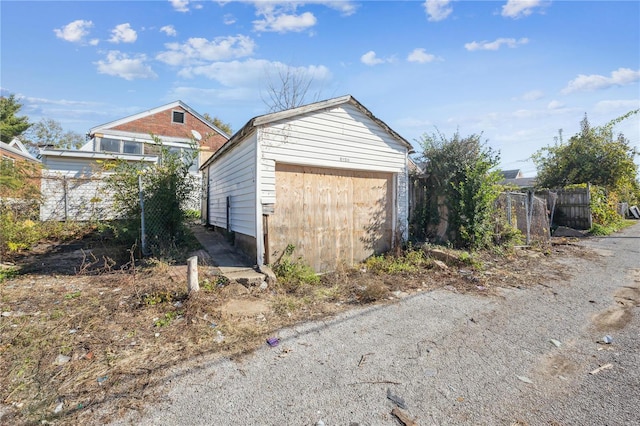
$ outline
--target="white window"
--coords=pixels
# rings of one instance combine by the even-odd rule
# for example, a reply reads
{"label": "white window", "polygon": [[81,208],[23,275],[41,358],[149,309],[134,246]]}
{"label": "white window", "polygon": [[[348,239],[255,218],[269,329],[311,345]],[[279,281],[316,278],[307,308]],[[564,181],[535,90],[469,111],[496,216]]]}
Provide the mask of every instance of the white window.
{"label": "white window", "polygon": [[108,138],[100,138],[100,151],[107,152],[115,153],[134,154],[142,154],[142,144],[138,142],[130,141]]}
{"label": "white window", "polygon": [[107,138],[102,138],[100,142],[100,150],[103,151],[107,152],[120,153],[120,140],[113,139]]}

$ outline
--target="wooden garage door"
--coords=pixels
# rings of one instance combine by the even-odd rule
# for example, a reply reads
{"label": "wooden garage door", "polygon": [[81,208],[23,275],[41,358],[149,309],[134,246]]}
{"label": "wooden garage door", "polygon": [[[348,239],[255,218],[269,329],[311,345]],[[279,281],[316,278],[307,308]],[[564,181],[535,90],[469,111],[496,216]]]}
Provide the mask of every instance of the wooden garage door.
{"label": "wooden garage door", "polygon": [[267,234],[265,248],[268,263],[274,263],[290,243],[296,247],[294,256],[302,256],[317,272],[333,270],[342,264],[351,265],[367,258],[372,254],[386,251],[391,248],[393,208],[393,174],[381,173],[328,169],[276,164],[276,200],[274,214],[265,218]]}

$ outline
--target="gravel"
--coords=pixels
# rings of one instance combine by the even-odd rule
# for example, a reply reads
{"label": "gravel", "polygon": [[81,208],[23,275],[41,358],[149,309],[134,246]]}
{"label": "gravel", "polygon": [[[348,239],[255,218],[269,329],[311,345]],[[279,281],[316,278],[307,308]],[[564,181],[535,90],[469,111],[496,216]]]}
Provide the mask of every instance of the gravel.
{"label": "gravel", "polygon": [[[133,413],[112,424],[171,425],[353,425],[396,425],[401,423],[390,412],[399,405],[404,405],[402,412],[421,425],[527,425],[640,424],[640,323],[638,315],[639,298],[618,322],[607,323],[608,313],[620,308],[613,296],[621,287],[640,287],[640,223],[611,237],[586,240],[583,244],[596,253],[592,258],[563,258],[556,281],[525,289],[501,289],[498,296],[467,295],[444,290],[420,293],[406,297],[394,304],[354,310],[327,321],[307,323],[278,332],[279,345],[265,347],[239,360],[222,359],[205,363],[200,368],[174,374],[160,389],[165,398],[142,413]],[[613,338],[611,344],[599,343],[607,334]],[[594,374],[589,372],[607,364],[613,365]]]}

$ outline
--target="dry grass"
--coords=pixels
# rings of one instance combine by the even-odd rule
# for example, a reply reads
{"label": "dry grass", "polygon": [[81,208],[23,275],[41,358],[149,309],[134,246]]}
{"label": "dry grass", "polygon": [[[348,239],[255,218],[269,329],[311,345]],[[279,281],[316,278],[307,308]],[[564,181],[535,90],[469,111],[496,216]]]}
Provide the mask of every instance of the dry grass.
{"label": "dry grass", "polygon": [[204,281],[200,292],[189,296],[186,292],[186,268],[155,261],[142,266],[130,262],[120,265],[110,264],[105,253],[88,253],[74,245],[70,251],[55,247],[54,253],[44,251],[19,261],[25,273],[9,274],[0,285],[0,378],[0,424],[35,424],[44,421],[59,424],[101,424],[125,410],[140,409],[153,398],[158,385],[177,369],[196,365],[204,358],[223,356],[237,357],[251,352],[283,326],[328,316],[361,304],[391,302],[395,291],[410,292],[446,287],[459,291],[487,294],[495,286],[536,284],[536,271],[552,269],[542,263],[570,252],[569,246],[478,259],[481,268],[454,266],[437,269],[432,261],[425,260],[416,268],[401,268],[395,273],[373,272],[362,269],[347,269],[322,276],[319,282],[292,287],[280,285],[262,291],[221,280],[215,267],[201,266],[200,276]]}

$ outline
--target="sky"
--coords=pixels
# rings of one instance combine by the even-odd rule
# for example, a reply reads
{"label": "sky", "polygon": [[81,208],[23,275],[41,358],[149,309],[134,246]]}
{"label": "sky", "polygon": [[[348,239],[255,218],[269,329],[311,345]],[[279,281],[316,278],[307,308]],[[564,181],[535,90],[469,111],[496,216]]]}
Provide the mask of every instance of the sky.
{"label": "sky", "polygon": [[[536,170],[530,156],[540,149],[554,144],[561,128],[565,140],[577,133],[585,113],[592,125],[600,125],[640,107],[640,1],[563,1],[535,0],[467,1],[432,0],[422,1],[242,1],[179,0],[131,1],[0,1],[0,92],[4,96],[14,93],[24,107],[19,111],[34,123],[44,118],[58,121],[64,129],[85,134],[90,128],[178,100],[230,124],[237,131],[251,118],[268,112],[268,86],[279,84],[279,74],[290,70],[311,82],[306,99],[314,101],[350,94],[419,150],[423,134],[462,135],[481,134],[489,147],[500,152],[502,170],[521,169],[526,177],[535,176]],[[640,113],[614,127],[640,151]]]}

